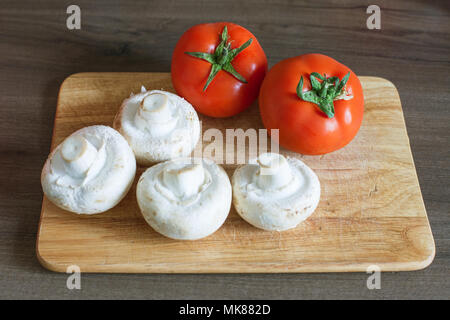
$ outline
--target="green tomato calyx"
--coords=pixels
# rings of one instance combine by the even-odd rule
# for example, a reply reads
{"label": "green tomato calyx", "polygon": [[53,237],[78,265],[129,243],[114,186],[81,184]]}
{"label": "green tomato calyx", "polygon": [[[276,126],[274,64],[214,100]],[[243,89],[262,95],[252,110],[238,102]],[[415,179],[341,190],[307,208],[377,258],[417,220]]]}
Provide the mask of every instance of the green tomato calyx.
{"label": "green tomato calyx", "polygon": [[354,96],[348,93],[345,86],[350,76],[350,72],[344,76],[342,80],[337,77],[331,77],[327,78],[326,75],[321,75],[316,72],[310,73],[310,80],[312,89],[308,91],[303,91],[303,77],[302,75],[297,87],[297,93],[298,97],[305,101],[311,102],[317,105],[329,118],[333,118],[335,113],[334,106],[334,101],[339,100],[350,100]]}
{"label": "green tomato calyx", "polygon": [[220,70],[223,70],[227,72],[243,83],[247,83],[247,80],[235,70],[231,63],[235,57],[252,43],[253,39],[251,38],[239,47],[231,50],[231,42],[228,41],[228,35],[227,26],[225,26],[223,30],[221,35],[221,39],[219,44],[216,48],[213,54],[201,52],[184,52],[189,55],[206,61],[211,63],[212,67],[205,85],[202,91],[206,91],[209,85]]}

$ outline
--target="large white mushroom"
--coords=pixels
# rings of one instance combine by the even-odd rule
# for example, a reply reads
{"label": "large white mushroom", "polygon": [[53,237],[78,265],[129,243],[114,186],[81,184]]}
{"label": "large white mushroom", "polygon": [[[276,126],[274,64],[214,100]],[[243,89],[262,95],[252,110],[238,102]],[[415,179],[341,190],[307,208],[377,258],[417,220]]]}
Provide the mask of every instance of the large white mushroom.
{"label": "large white mushroom", "polygon": [[192,151],[195,147],[200,137],[200,126],[197,114],[190,103],[175,94],[169,92],[158,90],[147,91],[142,86],[141,93],[134,95],[124,101],[114,120],[114,128],[120,132],[129,143],[135,154],[138,163],[142,165],[150,165],[156,162],[164,161],[175,158],[189,156]]}
{"label": "large white mushroom", "polygon": [[115,206],[125,196],[132,184],[136,170],[136,162],[133,152],[125,139],[115,130],[108,126],[96,125],[83,128],[73,133],[52,151],[44,165],[41,176],[41,182],[44,192],[48,199],[61,208],[79,214],[92,214],[104,212]]}
{"label": "large white mushroom", "polygon": [[296,227],[302,221],[309,217],[317,207],[320,197],[320,183],[315,173],[300,160],[293,158],[287,158],[277,153],[265,153],[254,159],[248,164],[236,169],[232,177],[233,195],[233,203],[239,215],[245,220],[254,226],[262,229],[281,231]]}
{"label": "large white mushroom", "polygon": [[180,158],[161,163],[147,169],[140,178],[137,187],[137,200],[141,211],[148,224],[158,232],[170,238],[185,240],[193,240],[205,237],[215,232],[223,223],[228,215],[231,205],[232,191],[229,179],[223,168],[208,159],[186,158]]}

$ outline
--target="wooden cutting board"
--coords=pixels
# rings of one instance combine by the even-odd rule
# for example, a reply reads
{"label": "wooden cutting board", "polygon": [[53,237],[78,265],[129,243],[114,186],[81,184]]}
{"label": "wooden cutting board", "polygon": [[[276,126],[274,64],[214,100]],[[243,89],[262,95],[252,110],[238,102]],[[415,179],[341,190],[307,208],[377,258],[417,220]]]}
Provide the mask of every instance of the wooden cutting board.
{"label": "wooden cutting board", "polygon": [[[410,148],[398,92],[392,83],[382,78],[361,77],[365,98],[365,111],[363,124],[356,138],[345,148],[323,156],[303,156],[280,149],[281,153],[300,158],[318,174],[322,188],[321,200],[315,213],[297,228],[282,232],[269,232],[254,228],[239,217],[233,208],[223,226],[214,234],[204,239],[195,241],[178,241],[163,237],[146,224],[138,209],[134,186],[119,205],[107,212],[92,216],[81,216],[67,212],[55,206],[44,196],[37,241],[37,256],[42,265],[50,270],[65,272],[69,265],[78,265],[82,272],[163,273],[265,273],[288,272],[336,272],[365,271],[369,265],[377,265],[383,271],[414,270],[424,268],[432,262],[435,254],[434,242],[421,194]],[[72,75],[62,83],[59,95],[53,134],[52,149],[71,133],[83,127],[96,124],[112,125],[113,118],[121,103],[132,92],[138,93],[142,84],[148,89],[173,90],[169,73],[81,73]],[[256,103],[243,113],[229,119],[216,119],[200,116],[204,130],[216,127],[224,132],[226,128],[263,128]],[[223,165],[231,177],[236,165]],[[139,167],[135,182],[145,169]]]}

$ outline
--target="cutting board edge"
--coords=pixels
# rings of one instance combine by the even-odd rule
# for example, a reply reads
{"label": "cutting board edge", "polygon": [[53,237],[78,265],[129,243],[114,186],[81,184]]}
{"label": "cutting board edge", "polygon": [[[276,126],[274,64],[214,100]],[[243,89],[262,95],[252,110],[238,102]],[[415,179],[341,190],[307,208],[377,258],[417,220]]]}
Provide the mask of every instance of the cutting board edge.
{"label": "cutting board edge", "polygon": [[[268,266],[267,264],[250,264],[230,266],[219,266],[215,267],[209,264],[204,267],[197,267],[188,268],[184,265],[174,268],[163,264],[155,266],[143,265],[115,264],[95,265],[78,265],[82,273],[131,273],[138,274],[140,273],[157,274],[235,274],[239,273],[246,274],[302,273],[322,273],[337,272],[341,273],[348,272],[368,272],[368,267],[372,265],[378,266],[381,272],[414,271],[425,269],[433,262],[435,255],[435,249],[432,254],[419,261],[396,262],[384,263],[359,263],[337,266],[334,264],[327,265],[293,266],[289,268]],[[66,273],[68,267],[75,264],[64,264],[50,261],[41,255],[37,245],[37,257],[40,264],[46,269],[53,272]]]}

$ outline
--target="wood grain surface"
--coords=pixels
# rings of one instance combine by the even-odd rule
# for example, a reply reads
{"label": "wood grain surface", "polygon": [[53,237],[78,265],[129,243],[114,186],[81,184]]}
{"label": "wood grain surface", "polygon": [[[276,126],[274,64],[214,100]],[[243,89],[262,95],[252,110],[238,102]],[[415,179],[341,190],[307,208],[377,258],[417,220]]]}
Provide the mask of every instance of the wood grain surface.
{"label": "wood grain surface", "polygon": [[[83,272],[164,273],[222,273],[333,272],[366,271],[369,266],[376,265],[383,271],[416,270],[428,266],[434,258],[435,247],[420,191],[404,122],[399,96],[393,84],[382,78],[360,77],[364,92],[365,108],[363,123],[357,136],[349,145],[338,151],[323,156],[303,156],[280,148],[280,154],[301,159],[316,172],[321,182],[321,200],[314,214],[296,228],[282,232],[268,232],[253,227],[238,216],[233,207],[223,226],[211,236],[197,241],[176,241],[160,235],[147,225],[139,210],[136,199],[136,184],[145,167],[139,168],[133,187],[119,205],[102,214],[91,216],[82,216],[70,213],[57,207],[44,197],[37,243],[37,254],[42,264],[51,270],[65,272],[70,265],[78,265]],[[52,143],[52,150],[73,132],[86,126],[101,124],[110,126],[123,100],[133,92],[138,92],[143,84],[148,90],[161,89],[174,92],[169,73],[79,73],[69,77],[63,82],[59,94]],[[216,119],[200,115],[203,132],[211,128],[220,130],[225,140],[227,129],[264,129],[260,119],[258,106],[254,104],[242,114],[226,119]],[[226,164],[225,159],[235,159],[235,141],[226,141],[227,146],[220,161],[231,178],[238,163]],[[200,151],[208,146],[210,140],[202,135],[201,142],[197,146]],[[254,157],[247,148],[246,157]],[[270,145],[265,138],[258,141]]]}
{"label": "wood grain surface", "polygon": [[[0,298],[68,298],[72,299],[125,298],[155,299],[173,298],[290,299],[333,298],[342,299],[387,298],[402,299],[450,298],[450,165],[450,109],[449,77],[450,71],[450,3],[446,1],[398,0],[363,1],[357,0],[329,1],[212,0],[118,1],[76,1],[82,12],[81,30],[67,30],[66,23],[68,2],[52,0],[38,1],[26,0],[22,1],[2,0],[0,9],[0,265]],[[169,275],[165,274],[83,274],[81,290],[68,290],[66,286],[67,275],[47,271],[37,262],[35,245],[42,202],[40,172],[50,149],[58,91],[63,80],[73,73],[90,71],[166,72],[170,70],[171,53],[177,40],[188,27],[198,23],[225,20],[246,26],[257,37],[268,57],[270,66],[283,59],[303,53],[316,52],[327,54],[347,65],[358,75],[383,77],[394,83],[400,95],[408,134],[424,201],[436,244],[436,257],[429,267],[421,271],[382,273],[381,290],[367,290],[367,273],[288,274]],[[366,29],[366,6],[376,3],[381,7],[381,30]]]}

